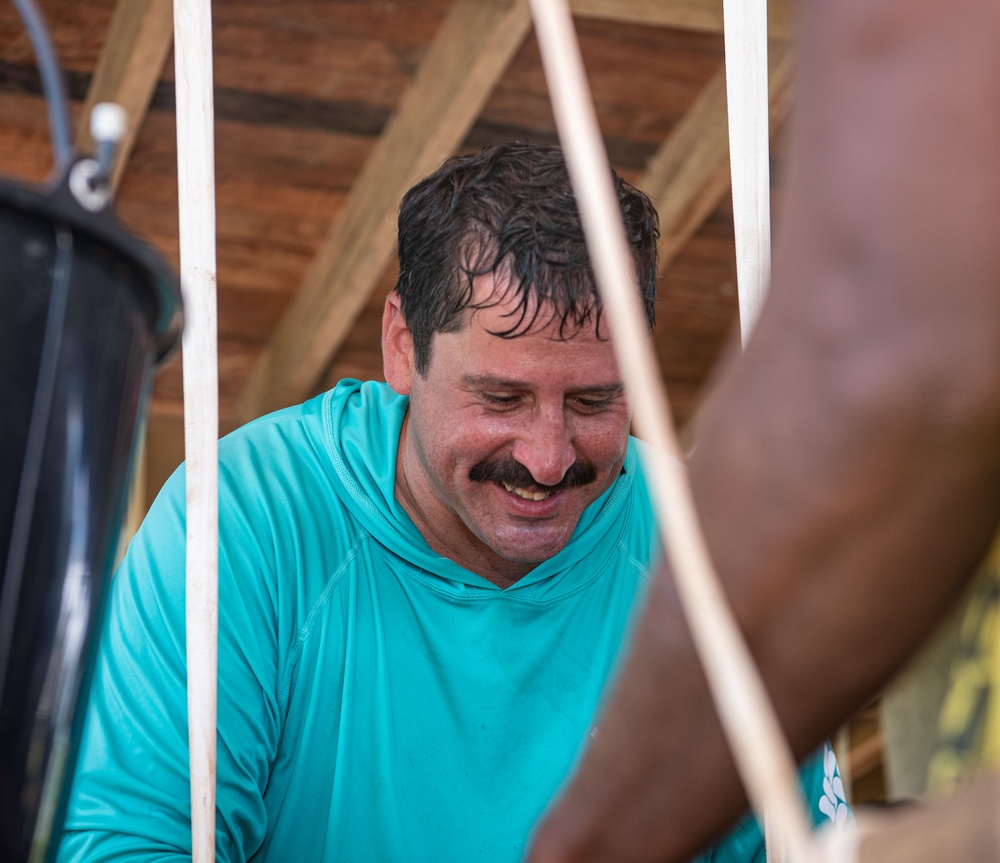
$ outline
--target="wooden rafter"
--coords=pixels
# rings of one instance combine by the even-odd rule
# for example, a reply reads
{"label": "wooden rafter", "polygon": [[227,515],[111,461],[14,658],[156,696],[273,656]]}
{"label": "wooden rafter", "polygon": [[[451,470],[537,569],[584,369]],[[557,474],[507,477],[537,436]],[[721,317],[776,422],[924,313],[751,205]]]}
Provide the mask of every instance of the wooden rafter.
{"label": "wooden rafter", "polygon": [[457,150],[529,30],[530,16],[525,0],[456,0],[448,13],[415,78],[353,186],[342,211],[323,242],[291,304],[254,369],[236,408],[242,420],[304,398],[322,374],[366,303],[383,270],[394,241],[391,214],[406,190]]}
{"label": "wooden rafter", "polygon": [[[87,118],[94,104],[108,101],[117,103],[125,108],[128,118],[126,133],[119,146],[112,175],[112,187],[117,188],[173,41],[172,14],[172,0],[118,0],[111,21],[107,37],[87,94],[81,117]],[[90,152],[93,146],[87,122],[80,122],[77,129],[76,146],[80,152]]]}
{"label": "wooden rafter", "polygon": [[[662,230],[659,263],[661,272],[671,263],[716,207],[730,186],[729,146],[727,125],[725,69],[720,68],[667,140],[650,161],[638,185],[652,198],[660,216]],[[776,41],[771,44],[769,54],[770,127],[773,133],[785,118],[790,104],[791,52],[787,43]]]}

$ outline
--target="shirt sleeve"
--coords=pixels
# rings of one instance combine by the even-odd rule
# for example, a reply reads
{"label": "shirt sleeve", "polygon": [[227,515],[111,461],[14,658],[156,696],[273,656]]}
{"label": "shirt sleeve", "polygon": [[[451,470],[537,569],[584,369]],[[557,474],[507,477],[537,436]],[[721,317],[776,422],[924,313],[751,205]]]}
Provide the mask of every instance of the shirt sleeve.
{"label": "shirt sleeve", "polygon": [[[817,829],[832,823],[841,826],[849,819],[850,813],[835,754],[829,743],[825,743],[799,767],[801,787],[812,825]],[[767,851],[765,837],[757,819],[753,814],[749,814],[720,841],[690,863],[767,863]]]}
{"label": "shirt sleeve", "polygon": [[[116,861],[187,861],[191,856],[184,600],[185,540],[183,468],[174,475],[158,497],[111,583],[58,857],[58,863]],[[262,795],[280,734],[275,641],[274,604],[264,575],[268,555],[258,540],[251,509],[220,489],[220,553],[219,557],[220,603],[218,718],[216,859],[225,863],[243,863],[261,843],[267,825]]]}
{"label": "shirt sleeve", "polygon": [[840,828],[847,822],[851,814],[835,753],[830,743],[826,742],[814,756],[803,765],[802,774],[803,789],[810,806],[813,824],[818,828],[832,824]]}

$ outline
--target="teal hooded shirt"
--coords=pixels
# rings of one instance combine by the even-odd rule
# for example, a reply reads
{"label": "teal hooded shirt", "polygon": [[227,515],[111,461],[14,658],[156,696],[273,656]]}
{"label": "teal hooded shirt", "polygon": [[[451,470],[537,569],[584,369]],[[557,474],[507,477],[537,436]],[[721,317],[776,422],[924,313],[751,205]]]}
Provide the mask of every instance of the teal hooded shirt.
{"label": "teal hooded shirt", "polygon": [[[564,780],[592,729],[604,684],[612,672],[656,545],[655,526],[632,440],[620,477],[583,515],[568,546],[505,591],[432,551],[394,497],[396,450],[407,401],[382,384],[348,381],[303,405],[269,415],[227,436],[220,444],[220,491],[217,860],[263,863],[377,861],[519,861],[533,825]],[[166,861],[191,859],[184,625],[184,468],[167,482],[112,581],[59,861]],[[750,818],[705,858],[727,862],[763,860],[763,839]],[[821,758],[802,773],[817,815],[825,777]]]}

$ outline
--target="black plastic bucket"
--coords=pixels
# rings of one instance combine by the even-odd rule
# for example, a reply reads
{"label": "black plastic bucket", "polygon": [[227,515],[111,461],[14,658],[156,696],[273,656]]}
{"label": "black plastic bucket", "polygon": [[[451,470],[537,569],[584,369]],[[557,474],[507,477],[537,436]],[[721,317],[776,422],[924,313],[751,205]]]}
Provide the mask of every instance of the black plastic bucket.
{"label": "black plastic bucket", "polygon": [[176,277],[150,249],[123,229],[108,208],[96,214],[80,206],[64,182],[50,188],[30,188],[0,178],[0,580],[0,861],[49,860],[49,835],[61,822],[65,791],[63,778],[71,768],[82,712],[77,709],[99,619],[104,589],[117,549],[137,432],[145,422],[155,365],[177,346],[181,325],[181,297]]}

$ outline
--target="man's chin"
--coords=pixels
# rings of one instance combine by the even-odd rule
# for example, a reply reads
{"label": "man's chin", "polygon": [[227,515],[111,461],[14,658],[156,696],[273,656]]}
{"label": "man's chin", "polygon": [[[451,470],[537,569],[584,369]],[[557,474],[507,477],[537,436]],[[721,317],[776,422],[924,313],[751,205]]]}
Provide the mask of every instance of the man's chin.
{"label": "man's chin", "polygon": [[534,537],[530,538],[504,537],[488,543],[494,552],[512,562],[538,565],[555,556],[567,546],[570,534],[560,536],[547,538]]}

